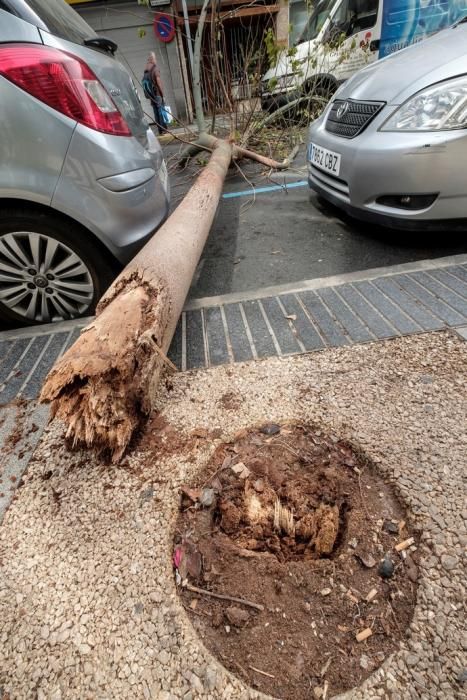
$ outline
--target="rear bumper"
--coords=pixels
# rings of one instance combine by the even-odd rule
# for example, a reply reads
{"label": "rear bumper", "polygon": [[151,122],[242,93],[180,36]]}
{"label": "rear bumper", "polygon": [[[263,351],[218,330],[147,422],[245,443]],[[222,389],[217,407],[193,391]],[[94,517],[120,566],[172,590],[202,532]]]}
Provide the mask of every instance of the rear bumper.
{"label": "rear bumper", "polygon": [[119,262],[126,264],[165,220],[168,216],[170,195],[161,148],[152,131],[148,131],[146,143],[142,144],[134,137],[111,136],[93,131],[78,125],[73,136],[59,181],[52,200],[52,207],[68,215],[94,234]]}

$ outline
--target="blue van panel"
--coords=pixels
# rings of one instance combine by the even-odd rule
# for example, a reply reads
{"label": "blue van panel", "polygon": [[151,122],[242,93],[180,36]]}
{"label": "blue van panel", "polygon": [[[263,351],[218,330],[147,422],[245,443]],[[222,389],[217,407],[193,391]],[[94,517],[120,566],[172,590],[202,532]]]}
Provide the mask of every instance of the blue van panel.
{"label": "blue van panel", "polygon": [[421,40],[453,24],[467,14],[467,0],[384,0],[379,57],[381,58],[395,52]]}

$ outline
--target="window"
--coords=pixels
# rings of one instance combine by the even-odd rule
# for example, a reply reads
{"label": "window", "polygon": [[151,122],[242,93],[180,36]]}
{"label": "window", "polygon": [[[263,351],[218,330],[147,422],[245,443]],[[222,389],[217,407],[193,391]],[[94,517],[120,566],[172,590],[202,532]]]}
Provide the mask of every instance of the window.
{"label": "window", "polygon": [[335,4],[335,0],[320,0],[315,6],[302,34],[296,43],[299,43],[313,40],[317,37],[327,19],[332,9]]}
{"label": "window", "polygon": [[40,29],[45,29],[50,33],[56,36],[72,42],[82,44],[85,39],[95,38],[96,34],[80,16],[62,0],[0,0],[0,7],[36,26]]}
{"label": "window", "polygon": [[350,36],[362,31],[369,29],[375,26],[377,18],[379,0],[343,0],[333,17],[332,24],[334,31],[338,30],[348,36]]}

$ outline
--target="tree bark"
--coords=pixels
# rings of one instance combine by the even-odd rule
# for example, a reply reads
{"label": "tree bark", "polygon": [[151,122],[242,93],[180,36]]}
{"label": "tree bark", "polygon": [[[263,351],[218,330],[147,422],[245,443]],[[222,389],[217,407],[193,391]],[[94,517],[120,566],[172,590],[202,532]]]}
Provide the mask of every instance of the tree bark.
{"label": "tree bark", "polygon": [[194,273],[206,241],[219,201],[224,181],[232,156],[232,146],[225,141],[217,140],[209,163],[173,214],[113,283],[98,305],[96,318],[50,372],[42,389],[40,400],[51,403],[51,415],[65,422],[67,435],[73,443],[110,451],[113,462],[119,461],[137,428],[152,410],[157,383]]}

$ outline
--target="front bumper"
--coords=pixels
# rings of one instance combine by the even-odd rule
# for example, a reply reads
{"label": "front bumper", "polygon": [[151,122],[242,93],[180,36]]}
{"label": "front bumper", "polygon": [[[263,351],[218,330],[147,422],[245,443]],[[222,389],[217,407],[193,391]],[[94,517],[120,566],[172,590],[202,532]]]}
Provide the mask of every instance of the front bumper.
{"label": "front bumper", "polygon": [[[338,178],[317,168],[308,161],[308,179],[310,187],[336,206],[355,217],[395,228],[418,229],[456,227],[466,228],[467,224],[467,181],[465,177],[465,164],[467,160],[467,132],[461,131],[420,133],[382,132],[377,130],[394,110],[395,106],[386,106],[361,134],[354,138],[347,139],[328,132],[324,129],[327,112],[309,128],[309,141],[341,155],[341,166]],[[423,209],[407,209],[386,205],[377,201],[380,197],[436,194],[435,202]]]}

